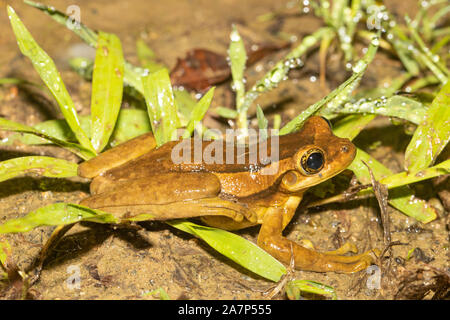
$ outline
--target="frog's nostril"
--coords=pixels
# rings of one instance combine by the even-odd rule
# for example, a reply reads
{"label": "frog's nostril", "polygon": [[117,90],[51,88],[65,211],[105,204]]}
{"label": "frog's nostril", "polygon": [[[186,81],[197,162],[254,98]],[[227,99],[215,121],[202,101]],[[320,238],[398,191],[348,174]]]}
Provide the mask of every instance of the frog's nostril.
{"label": "frog's nostril", "polygon": [[345,145],[341,147],[341,152],[346,153],[349,151],[349,147],[346,145]]}

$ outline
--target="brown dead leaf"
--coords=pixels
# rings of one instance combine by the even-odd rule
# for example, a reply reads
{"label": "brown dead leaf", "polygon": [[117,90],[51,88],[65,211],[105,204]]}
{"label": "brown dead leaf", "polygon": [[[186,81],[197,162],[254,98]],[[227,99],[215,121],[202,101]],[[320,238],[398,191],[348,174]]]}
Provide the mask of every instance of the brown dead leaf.
{"label": "brown dead leaf", "polygon": [[225,56],[205,49],[193,49],[187,53],[186,57],[182,59],[179,58],[175,66],[172,70],[170,74],[172,85],[177,86],[181,86],[187,89],[202,92],[209,88],[211,86],[222,82],[228,79],[232,74]]}

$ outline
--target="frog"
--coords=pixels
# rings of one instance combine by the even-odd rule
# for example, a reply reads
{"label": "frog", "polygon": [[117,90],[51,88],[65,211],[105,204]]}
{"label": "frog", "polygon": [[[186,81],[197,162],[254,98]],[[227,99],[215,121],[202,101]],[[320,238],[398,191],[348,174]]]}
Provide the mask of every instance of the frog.
{"label": "frog", "polygon": [[[269,150],[267,154],[278,153],[278,157],[268,157],[251,162],[249,157],[237,162],[237,151],[232,162],[218,163],[204,160],[179,162],[174,161],[173,153],[181,141],[171,141],[157,147],[155,138],[150,132],[123,143],[79,165],[78,176],[90,179],[90,195],[81,201],[80,205],[110,213],[124,219],[131,219],[143,214],[149,214],[153,220],[165,220],[195,218],[210,226],[232,231],[260,225],[256,244],[281,262],[305,271],[322,272],[353,273],[365,269],[376,261],[378,250],[374,249],[358,254],[355,243],[347,243],[336,250],[319,252],[310,246],[289,239],[281,234],[293,217],[306,191],[310,188],[337,175],[346,169],[355,158],[356,148],[350,140],[334,136],[330,121],[320,116],[310,116],[299,130],[282,136],[270,136],[264,141],[253,142]],[[201,152],[211,147],[211,141],[202,141]],[[194,148],[194,138],[183,140],[189,148]],[[277,139],[277,151],[272,146],[273,139]],[[243,153],[250,153],[249,143]]]}

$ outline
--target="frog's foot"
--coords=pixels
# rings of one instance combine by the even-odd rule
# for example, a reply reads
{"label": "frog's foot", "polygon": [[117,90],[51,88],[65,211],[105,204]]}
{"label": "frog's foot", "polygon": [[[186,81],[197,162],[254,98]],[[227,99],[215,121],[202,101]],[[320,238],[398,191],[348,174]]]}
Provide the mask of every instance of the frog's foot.
{"label": "frog's foot", "polygon": [[351,256],[343,256],[344,253],[355,251],[354,246],[348,244],[334,251],[322,253],[304,247],[293,241],[284,238],[281,233],[282,229],[282,216],[275,210],[268,210],[264,217],[264,220],[258,238],[258,245],[279,260],[289,265],[293,255],[295,264],[295,268],[307,271],[326,272],[353,273],[364,269],[374,263],[379,252],[375,249],[362,254]]}

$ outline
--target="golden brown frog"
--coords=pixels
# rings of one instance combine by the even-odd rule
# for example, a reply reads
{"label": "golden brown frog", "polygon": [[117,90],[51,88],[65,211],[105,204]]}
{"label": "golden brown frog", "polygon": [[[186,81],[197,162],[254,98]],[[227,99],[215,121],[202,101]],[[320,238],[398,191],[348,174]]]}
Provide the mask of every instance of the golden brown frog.
{"label": "golden brown frog", "polygon": [[[209,225],[233,231],[261,223],[257,244],[283,263],[289,263],[293,253],[296,269],[324,272],[329,271],[348,273],[361,270],[367,267],[373,262],[372,251],[352,256],[343,256],[347,251],[355,251],[355,246],[346,245],[335,251],[320,253],[302,246],[282,236],[282,232],[293,216],[302,198],[303,194],[308,188],[332,177],[344,170],[354,160],[356,149],[349,140],[334,136],[327,121],[321,117],[313,116],[307,120],[300,131],[279,137],[279,160],[266,163],[250,164],[247,158],[244,163],[219,164],[202,161],[197,163],[173,163],[172,151],[180,142],[175,140],[155,149],[155,142],[152,134],[145,134],[116,147],[80,165],[79,170],[80,177],[93,178],[91,185],[91,196],[83,200],[81,204],[94,209],[98,209],[126,218],[146,213],[151,215],[157,220],[198,217]],[[271,155],[271,137],[265,143]],[[203,142],[201,147],[204,151],[211,142]],[[188,141],[193,148],[193,138]],[[237,151],[233,159],[237,160]]]}

